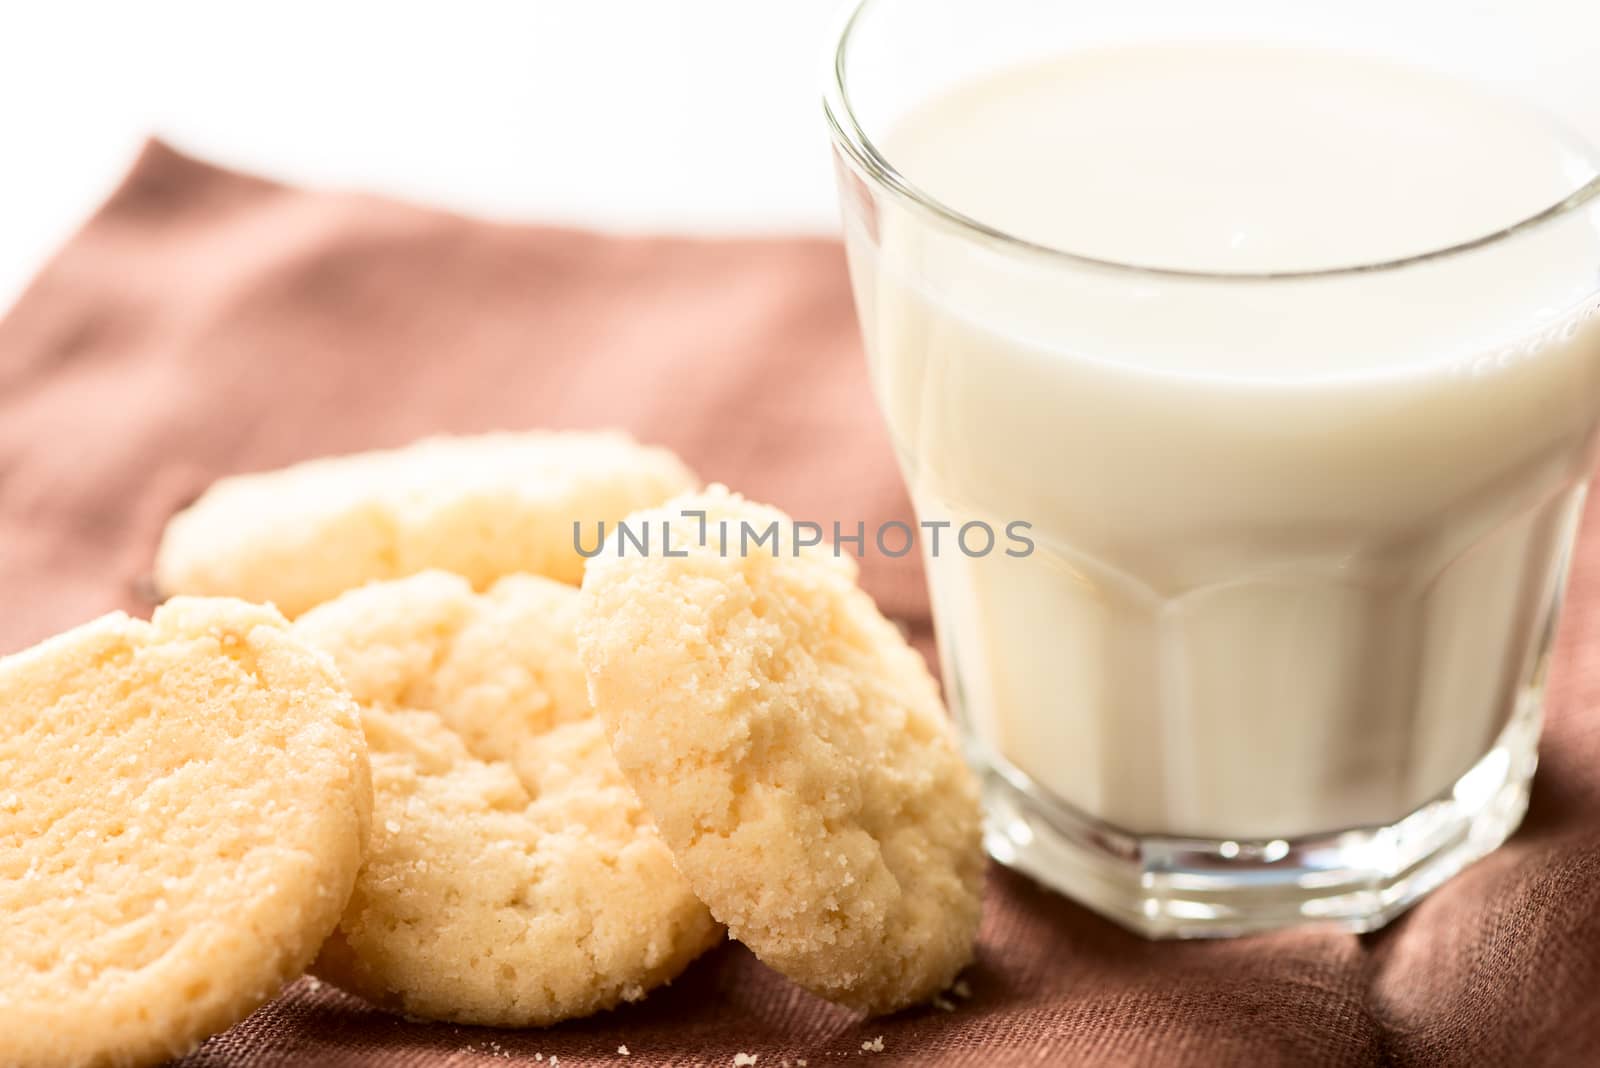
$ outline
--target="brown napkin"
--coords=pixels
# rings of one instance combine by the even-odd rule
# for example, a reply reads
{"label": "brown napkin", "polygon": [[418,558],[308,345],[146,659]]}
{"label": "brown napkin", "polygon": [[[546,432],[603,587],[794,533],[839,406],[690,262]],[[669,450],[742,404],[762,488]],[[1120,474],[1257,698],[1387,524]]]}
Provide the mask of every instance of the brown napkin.
{"label": "brown napkin", "polygon": [[[214,477],[327,453],[400,443],[428,432],[618,424],[679,451],[703,474],[824,524],[911,518],[859,353],[842,253],[833,241],[626,239],[477,222],[364,197],[296,191],[210,167],[153,144],[117,194],[47,269],[0,326],[0,654],[116,607],[136,610],[162,522]],[[1019,877],[994,869],[969,999],[866,1023],[798,991],[730,943],[639,1004],[540,1032],[503,1032],[401,1021],[308,980],[182,1062],[187,1066],[550,1064],[729,1065],[743,1051],[768,1068],[804,1059],[815,1068],[857,1057],[938,1065],[1600,1064],[1600,734],[1592,707],[1600,693],[1600,531],[1593,530],[1577,560],[1533,810],[1515,840],[1375,936],[1305,931],[1212,944],[1147,944]],[[918,563],[872,555],[864,563],[864,584],[929,647],[927,607]]]}

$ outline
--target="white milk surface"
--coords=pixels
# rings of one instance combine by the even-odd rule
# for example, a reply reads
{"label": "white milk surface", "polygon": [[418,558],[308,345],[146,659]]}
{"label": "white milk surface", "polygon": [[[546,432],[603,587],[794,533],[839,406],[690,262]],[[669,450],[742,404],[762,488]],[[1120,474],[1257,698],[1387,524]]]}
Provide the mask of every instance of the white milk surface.
{"label": "white milk surface", "polygon": [[[1031,522],[1032,556],[968,558],[945,542],[929,564],[950,696],[972,736],[1062,802],[1129,831],[1234,838],[1285,837],[1395,821],[1453,784],[1489,747],[1519,701],[1538,700],[1548,631],[1595,446],[1600,393],[1600,217],[1592,207],[1477,250],[1403,268],[1286,280],[1216,280],[1091,267],[1051,256],[992,250],[907,209],[880,213],[876,235],[851,234],[852,265],[876,386],[923,520]],[[1560,201],[1596,172],[1595,155],[1536,112],[1451,77],[1353,56],[1242,45],[1172,45],[1085,52],[968,83],[910,113],[878,148],[922,193],[991,228],[1081,256],[1187,272],[1309,272],[1405,258],[1495,233]]]}

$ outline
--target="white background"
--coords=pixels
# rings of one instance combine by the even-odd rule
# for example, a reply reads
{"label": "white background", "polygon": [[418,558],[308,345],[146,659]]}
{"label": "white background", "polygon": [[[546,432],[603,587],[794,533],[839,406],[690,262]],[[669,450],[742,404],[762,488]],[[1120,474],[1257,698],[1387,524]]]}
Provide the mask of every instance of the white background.
{"label": "white background", "polygon": [[205,158],[295,182],[372,190],[488,216],[614,228],[709,232],[833,230],[837,224],[820,92],[824,53],[838,13],[837,0],[439,0],[426,3],[331,0],[120,2],[0,0],[0,311],[7,307],[49,256],[113,188],[148,134]]}
{"label": "white background", "polygon": [[[147,136],[154,134],[204,158],[297,183],[369,190],[493,217],[632,230],[723,232],[837,230],[837,216],[820,98],[824,56],[841,12],[836,0],[0,0],[0,313],[114,186]],[[1275,22],[1304,20],[1461,44],[1516,60],[1509,39],[1478,24],[1506,5],[1463,0],[1331,0],[1297,9],[1287,0],[1258,0]],[[1566,44],[1576,86],[1564,98],[1594,112],[1582,129],[1599,132],[1600,0],[1518,0],[1525,25]],[[1165,5],[1201,21],[1217,15],[1183,0]],[[1086,3],[1070,17],[1129,10]],[[1523,72],[1554,73],[1546,56]]]}

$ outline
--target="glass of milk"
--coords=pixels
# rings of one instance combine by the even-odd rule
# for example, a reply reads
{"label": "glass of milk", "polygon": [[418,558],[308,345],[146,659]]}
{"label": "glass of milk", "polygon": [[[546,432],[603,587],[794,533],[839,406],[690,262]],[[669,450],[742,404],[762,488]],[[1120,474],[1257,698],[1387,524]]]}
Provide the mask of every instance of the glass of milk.
{"label": "glass of milk", "polygon": [[1506,838],[1522,819],[1534,766],[1551,640],[1600,426],[1600,5],[1559,3],[1099,3],[1086,0],[862,0],[848,15],[828,64],[827,112],[834,136],[852,275],[875,388],[922,522],[1026,529],[1032,552],[975,554],[923,537],[948,698],[985,785],[990,853],[1148,936],[1222,936],[1315,920],[1371,930]]}

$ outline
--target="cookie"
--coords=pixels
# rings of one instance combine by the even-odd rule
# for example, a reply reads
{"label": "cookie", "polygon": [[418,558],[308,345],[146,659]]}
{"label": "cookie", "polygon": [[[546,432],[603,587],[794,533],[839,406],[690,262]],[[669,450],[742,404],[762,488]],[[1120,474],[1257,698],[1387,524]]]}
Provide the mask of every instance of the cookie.
{"label": "cookie", "polygon": [[598,542],[598,527],[699,485],[684,464],[664,448],[641,446],[621,432],[511,432],[425,439],[404,448],[310,461],[277,471],[222,479],[167,525],[157,556],[153,581],[161,595],[196,594],[232,596],[275,605],[290,618],[366,582],[398,578],[435,568],[463,575],[481,591],[501,576],[525,571],[577,585],[585,563],[574,542],[575,522],[586,548]]}
{"label": "cookie", "polygon": [[353,591],[301,617],[295,631],[331,653],[364,713],[376,794],[374,839],[348,909],[313,970],[321,977],[379,1005],[416,1017],[499,1026],[546,1025],[634,1000],[673,977],[723,934],[680,875],[649,818],[621,776],[588,702],[575,644],[578,589],[533,576],[510,576],[478,595],[460,577],[434,572]]}
{"label": "cookie", "polygon": [[345,908],[363,856],[373,798],[358,713],[327,658],[293,636],[277,611],[233,601],[178,599],[158,610],[152,623],[111,615],[0,662],[0,1063],[12,1068],[134,1066],[161,1063],[241,1019],[305,969]]}
{"label": "cookie", "polygon": [[[606,724],[614,753],[700,899],[762,960],[819,995],[869,1013],[892,1011],[935,995],[971,958],[978,920],[983,867],[977,784],[958,752],[937,690],[923,661],[854,581],[854,562],[825,548],[797,550],[789,517],[715,488],[630,517],[629,528],[652,531],[653,555],[614,542],[590,562],[584,581],[578,644],[595,708]],[[743,524],[762,537],[775,525],[777,541],[749,544]]]}

